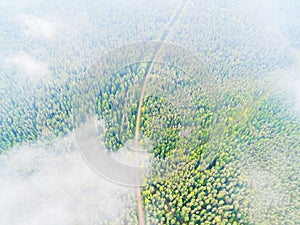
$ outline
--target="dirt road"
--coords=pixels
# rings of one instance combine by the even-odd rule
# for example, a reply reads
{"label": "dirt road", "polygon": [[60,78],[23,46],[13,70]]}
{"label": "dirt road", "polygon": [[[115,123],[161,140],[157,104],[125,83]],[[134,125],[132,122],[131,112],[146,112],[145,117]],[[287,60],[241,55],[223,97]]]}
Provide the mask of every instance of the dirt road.
{"label": "dirt road", "polygon": [[[145,95],[145,92],[148,81],[151,74],[152,69],[160,53],[160,51],[164,41],[166,40],[169,34],[172,30],[174,30],[176,22],[180,15],[183,9],[186,5],[188,1],[183,0],[176,11],[169,24],[168,28],[165,28],[165,29],[162,34],[160,39],[161,43],[159,44],[158,48],[153,57],[151,63],[146,72],[145,80],[144,81],[140,94],[139,106],[138,108],[136,124],[135,135],[135,147],[138,147],[140,129],[141,111]],[[144,225],[144,219],[142,201],[141,189],[139,186],[136,190],[138,206],[138,224],[140,225]]]}

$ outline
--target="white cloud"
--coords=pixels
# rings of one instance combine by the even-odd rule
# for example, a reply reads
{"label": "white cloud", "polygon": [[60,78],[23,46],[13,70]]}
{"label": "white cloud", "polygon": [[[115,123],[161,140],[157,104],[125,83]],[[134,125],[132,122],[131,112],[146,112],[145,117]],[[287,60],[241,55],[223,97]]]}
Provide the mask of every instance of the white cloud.
{"label": "white cloud", "polygon": [[18,19],[24,24],[26,28],[24,32],[28,35],[36,38],[47,39],[52,39],[55,34],[56,29],[57,27],[55,23],[51,21],[44,20],[38,17],[30,15],[23,15]]}
{"label": "white cloud", "polygon": [[8,58],[7,62],[12,65],[18,70],[25,73],[23,74],[30,77],[43,77],[48,75],[49,73],[48,66],[45,62],[38,60],[34,58],[30,55],[24,52],[20,52],[15,55]]}
{"label": "white cloud", "polygon": [[78,151],[66,150],[73,147],[68,137],[62,140],[58,140],[49,148],[45,148],[41,146],[26,146],[16,149],[12,149],[6,154],[0,155],[0,212],[1,210],[0,224],[11,225],[45,225],[98,224],[104,220],[111,220],[115,222],[114,224],[119,224],[116,220],[119,216],[127,210],[126,205],[128,201],[120,201],[120,198],[130,195],[134,196],[134,190],[111,183],[100,177],[87,166]]}
{"label": "white cloud", "polygon": [[293,57],[295,61],[295,64],[291,68],[283,70],[283,69],[274,70],[270,77],[271,78],[275,88],[286,91],[286,92],[294,97],[295,103],[298,110],[300,110],[300,49],[291,49],[290,52]]}

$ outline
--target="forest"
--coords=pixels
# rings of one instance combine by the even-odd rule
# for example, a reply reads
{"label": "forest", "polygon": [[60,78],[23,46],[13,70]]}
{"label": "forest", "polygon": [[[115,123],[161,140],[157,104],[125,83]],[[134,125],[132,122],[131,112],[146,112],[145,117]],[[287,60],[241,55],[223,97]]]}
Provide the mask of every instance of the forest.
{"label": "forest", "polygon": [[[116,153],[135,137],[140,94],[147,71],[150,65],[149,78],[141,108],[140,143],[151,141],[151,171],[142,181],[141,190],[144,224],[300,224],[299,210],[300,204],[299,152],[300,148],[300,132],[299,113],[295,107],[295,98],[285,89],[275,82],[274,71],[288,71],[299,63],[289,49],[300,49],[295,26],[299,25],[299,18],[291,10],[300,8],[298,1],[289,1],[291,7],[282,12],[288,20],[294,20],[284,30],[286,37],[267,28],[261,22],[254,19],[255,5],[246,12],[247,4],[235,6],[234,2],[189,1],[156,1],[152,3],[126,4],[118,1],[114,3],[91,1],[85,3],[78,1],[53,2],[47,7],[40,6],[15,8],[7,3],[1,3],[0,32],[4,34],[1,38],[0,67],[0,157],[9,156],[11,151],[26,145],[40,144],[50,146],[59,138],[64,138],[86,122],[87,116],[94,113],[99,121],[105,121],[100,139],[109,153]],[[182,47],[201,60],[201,67],[196,60],[189,65],[197,70],[198,75],[178,67],[160,62],[134,62],[107,74],[98,74],[103,55],[114,51],[127,43],[161,41],[163,36],[165,42]],[[51,40],[29,36],[22,37],[22,26],[8,15],[19,15],[18,10],[41,17],[64,21],[65,27],[61,28],[65,34]],[[126,194],[115,194],[116,199],[125,206],[115,218],[96,217],[85,223],[80,219],[69,225],[90,224],[138,224],[138,204],[133,188]],[[24,58],[27,51],[37,59],[47,61],[49,74],[44,77],[23,76],[24,71],[18,71],[13,65],[15,58],[6,60],[6,56],[16,52]],[[93,208],[93,214],[100,214],[106,207]],[[73,146],[63,146],[67,152],[79,151]],[[111,60],[104,65],[117,63]],[[172,23],[173,15],[176,21]]]}

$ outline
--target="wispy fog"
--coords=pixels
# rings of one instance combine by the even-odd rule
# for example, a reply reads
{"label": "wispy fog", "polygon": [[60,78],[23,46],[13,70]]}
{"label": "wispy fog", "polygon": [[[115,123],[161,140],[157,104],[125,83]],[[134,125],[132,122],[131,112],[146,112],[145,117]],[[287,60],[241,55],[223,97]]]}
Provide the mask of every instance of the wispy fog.
{"label": "wispy fog", "polygon": [[0,155],[0,212],[1,210],[0,224],[11,225],[57,225],[80,224],[84,225],[97,224],[102,220],[115,221],[126,209],[125,205],[129,201],[120,201],[121,197],[132,193],[132,189],[127,189],[104,180],[94,173],[84,162],[78,151],[64,149],[70,141],[66,140],[58,140],[55,144],[48,148],[37,146],[24,146],[10,151],[6,154]]}
{"label": "wispy fog", "polygon": [[15,67],[24,77],[33,78],[37,78],[44,77],[49,75],[49,72],[47,63],[39,60],[24,52],[18,52],[18,53],[12,56],[8,57],[7,62]]}
{"label": "wispy fog", "polygon": [[285,70],[281,69],[276,70],[271,73],[270,78],[274,84],[275,88],[279,89],[285,92],[293,97],[295,105],[297,111],[300,112],[300,54],[300,49],[291,48],[290,53],[294,61],[294,63],[290,68],[286,69]]}
{"label": "wispy fog", "polygon": [[54,37],[55,33],[57,27],[55,23],[50,21],[44,20],[38,17],[30,15],[22,15],[19,17],[20,23],[21,21],[24,25],[24,33],[35,38],[50,39]]}

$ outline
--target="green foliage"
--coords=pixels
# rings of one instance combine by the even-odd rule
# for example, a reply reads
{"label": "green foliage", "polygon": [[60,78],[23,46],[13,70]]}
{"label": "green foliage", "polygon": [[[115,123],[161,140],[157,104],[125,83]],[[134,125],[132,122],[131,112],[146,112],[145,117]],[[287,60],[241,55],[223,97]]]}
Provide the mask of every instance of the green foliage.
{"label": "green foliage", "polygon": [[[194,1],[188,4],[168,41],[182,45],[195,52],[207,65],[209,75],[215,78],[213,82],[199,83],[195,78],[166,66],[154,66],[142,108],[141,135],[153,141],[154,171],[144,182],[143,191],[144,208],[148,224],[299,224],[299,165],[299,147],[300,128],[298,119],[289,112],[290,105],[286,104],[286,96],[269,96],[262,94],[260,86],[265,86],[258,78],[267,74],[275,68],[289,65],[289,58],[283,53],[281,40],[275,40],[262,29],[253,29],[252,25],[238,15],[229,13],[230,9],[225,9],[208,1]],[[103,16],[100,20],[105,21],[109,18],[121,18],[125,31],[121,32],[109,23],[95,23],[95,30],[84,26],[76,29],[75,35],[82,35],[78,41],[83,45],[69,46],[65,43],[74,43],[73,36],[66,39],[49,51],[49,61],[55,63],[51,71],[54,75],[47,84],[39,84],[32,88],[32,83],[22,80],[10,71],[4,71],[1,77],[0,132],[0,151],[4,151],[24,142],[47,141],[66,134],[85,121],[85,116],[93,109],[101,120],[105,121],[103,140],[109,150],[116,151],[134,136],[140,91],[146,70],[146,63],[132,65],[122,69],[114,74],[105,74],[96,80],[88,73],[87,65],[110,48],[124,43],[119,36],[124,36],[131,41],[141,34],[137,30],[142,29],[143,38],[147,40],[159,39],[163,32],[157,32],[158,27],[164,27],[172,13],[172,9],[166,15],[158,9],[159,21],[148,9],[144,11],[135,10],[135,17],[129,18],[126,10],[119,14],[114,10],[94,14]],[[276,176],[276,182],[268,177],[266,187],[272,183],[281,204],[266,199],[263,211],[255,211],[260,205],[265,193],[258,195],[260,190],[251,177],[256,170],[269,171],[269,177]],[[217,102],[209,102],[201,87],[205,85],[217,85],[211,83],[216,83],[221,86],[221,91],[216,88]],[[137,224],[137,214],[135,210],[129,210],[128,214],[122,216],[118,224]],[[12,35],[16,40],[5,39],[4,48],[17,41],[19,30],[7,25],[3,33],[11,29]],[[133,196],[126,196],[122,201],[135,206]],[[103,36],[109,33],[108,43],[98,38]],[[12,49],[27,49],[26,46],[11,46]],[[39,49],[45,49],[43,43],[37,43]],[[74,125],[71,111],[76,112]],[[103,7],[92,7],[94,12]],[[143,18],[149,18],[145,25]],[[135,29],[128,29],[132,23]],[[87,45],[90,53],[85,51]],[[181,104],[188,107],[182,109]],[[287,157],[283,161],[281,155]]]}

